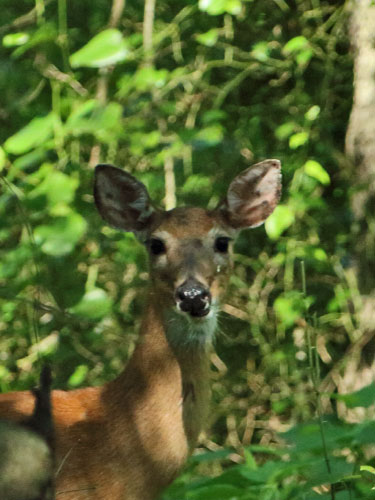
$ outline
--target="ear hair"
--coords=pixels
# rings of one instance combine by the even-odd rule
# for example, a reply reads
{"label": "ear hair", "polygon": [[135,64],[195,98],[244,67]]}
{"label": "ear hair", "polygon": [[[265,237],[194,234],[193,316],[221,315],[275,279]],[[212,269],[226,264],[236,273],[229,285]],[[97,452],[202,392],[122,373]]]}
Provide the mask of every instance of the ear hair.
{"label": "ear hair", "polygon": [[234,178],[229,187],[226,198],[219,208],[227,223],[235,229],[252,228],[262,224],[273,211],[279,201],[281,193],[281,164],[279,160],[272,159],[263,161],[252,166],[242,172]]}
{"label": "ear hair", "polygon": [[104,220],[112,226],[127,231],[139,233],[145,231],[150,225],[155,211],[151,205],[149,196],[146,187],[134,177],[128,173],[111,165],[101,164],[95,168],[94,195],[95,203],[100,214]]}

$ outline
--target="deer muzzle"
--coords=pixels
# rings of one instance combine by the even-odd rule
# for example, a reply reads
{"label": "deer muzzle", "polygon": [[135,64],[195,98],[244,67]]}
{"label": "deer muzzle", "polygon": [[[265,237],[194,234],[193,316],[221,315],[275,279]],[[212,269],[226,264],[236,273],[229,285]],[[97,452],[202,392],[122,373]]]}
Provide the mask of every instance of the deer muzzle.
{"label": "deer muzzle", "polygon": [[206,316],[210,312],[211,300],[211,294],[208,288],[195,279],[189,278],[176,289],[175,296],[176,304],[179,310],[198,318]]}

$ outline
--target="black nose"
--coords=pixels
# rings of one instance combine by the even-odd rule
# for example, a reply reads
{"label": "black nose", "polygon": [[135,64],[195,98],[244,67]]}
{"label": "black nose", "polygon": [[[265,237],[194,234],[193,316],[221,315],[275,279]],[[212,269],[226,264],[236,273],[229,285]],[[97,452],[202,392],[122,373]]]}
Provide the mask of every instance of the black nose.
{"label": "black nose", "polygon": [[199,282],[192,279],[188,279],[176,289],[176,301],[180,310],[186,312],[195,317],[202,317],[208,314],[210,310],[211,294],[207,288]]}

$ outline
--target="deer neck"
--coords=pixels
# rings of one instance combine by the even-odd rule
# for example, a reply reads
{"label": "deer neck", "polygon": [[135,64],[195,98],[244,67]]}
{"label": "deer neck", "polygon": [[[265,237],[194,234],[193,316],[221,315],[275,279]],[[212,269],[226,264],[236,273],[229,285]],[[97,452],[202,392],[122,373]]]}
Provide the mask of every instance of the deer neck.
{"label": "deer neck", "polygon": [[[123,373],[111,384],[122,405],[133,405],[131,411],[137,415],[138,411],[153,418],[153,425],[165,426],[165,431],[171,434],[173,428],[182,432],[186,438],[188,453],[194,448],[199,434],[204,426],[208,411],[209,397],[209,362],[210,344],[209,340],[213,333],[213,322],[207,322],[208,329],[205,343],[198,335],[204,333],[200,325],[194,333],[190,322],[175,316],[170,307],[162,302],[156,292],[150,293],[147,307],[141,325],[139,341],[131,358]],[[184,333],[191,341],[184,340]],[[164,435],[164,430],[160,429],[160,436]],[[175,436],[176,444],[180,440]]]}

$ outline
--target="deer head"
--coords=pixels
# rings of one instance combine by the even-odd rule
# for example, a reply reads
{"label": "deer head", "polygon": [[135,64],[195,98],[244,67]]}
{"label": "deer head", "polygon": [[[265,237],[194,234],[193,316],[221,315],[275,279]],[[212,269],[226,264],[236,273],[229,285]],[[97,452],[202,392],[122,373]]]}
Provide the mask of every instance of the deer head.
{"label": "deer head", "polygon": [[205,332],[205,338],[210,337],[215,329],[219,295],[225,281],[226,272],[230,265],[230,257],[232,244],[239,231],[246,228],[252,228],[261,225],[275,208],[279,200],[281,191],[281,166],[279,160],[266,160],[245,170],[235,177],[229,186],[225,199],[213,210],[191,207],[181,207],[165,211],[154,206],[144,185],[127,172],[109,165],[97,165],[95,173],[95,183],[94,194],[97,207],[104,220],[112,226],[127,231],[133,232],[147,248],[150,256],[151,277],[153,294],[160,300],[161,307],[168,311],[175,318],[184,317],[188,324],[194,325],[194,336],[202,338],[201,329]]}

